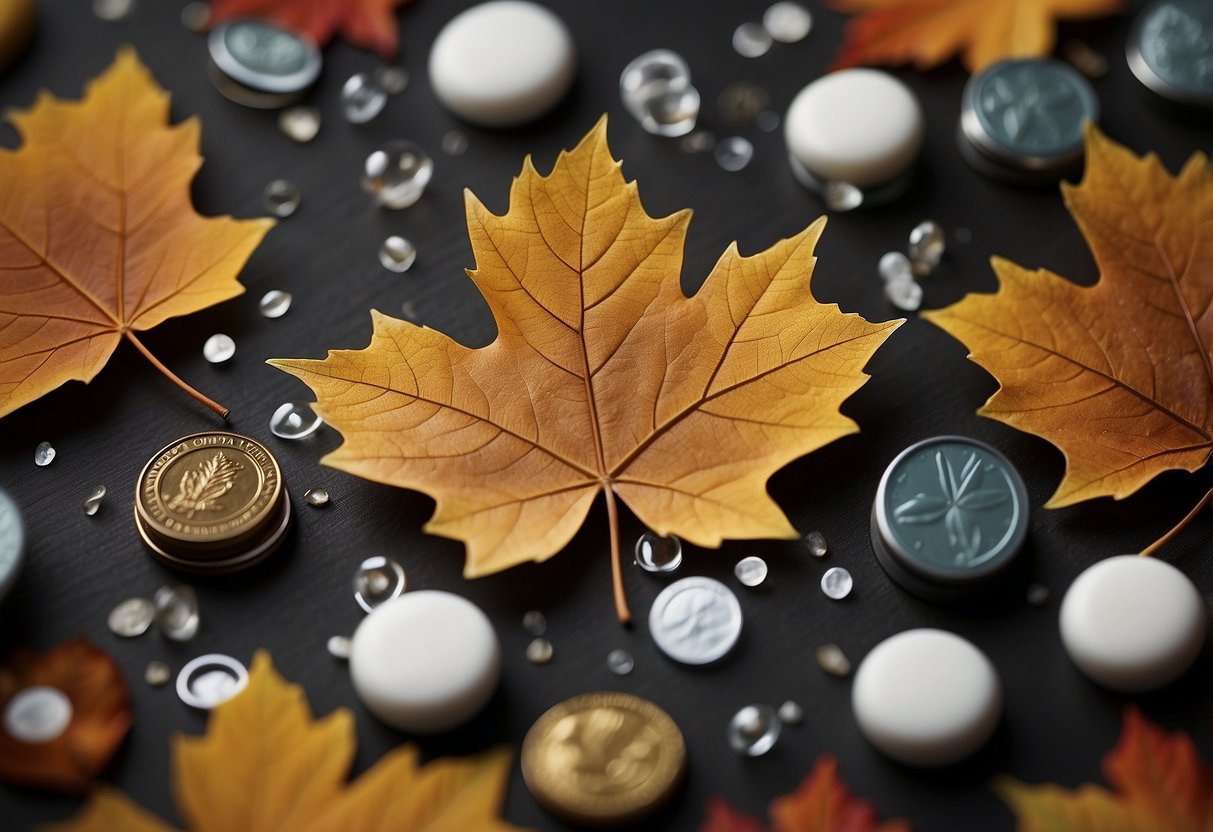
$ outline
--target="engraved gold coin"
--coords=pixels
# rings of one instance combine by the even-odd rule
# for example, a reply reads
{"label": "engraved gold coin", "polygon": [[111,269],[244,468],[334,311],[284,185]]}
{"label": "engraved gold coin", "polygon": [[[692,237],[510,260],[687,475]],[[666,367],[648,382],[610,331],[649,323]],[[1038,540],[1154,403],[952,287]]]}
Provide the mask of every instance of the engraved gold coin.
{"label": "engraved gold coin", "polygon": [[540,717],[527,734],[522,747],[521,764],[524,779],[533,796],[551,812],[578,823],[602,826],[625,824],[656,810],[680,784],[687,763],[684,737],[670,716],[654,703],[633,695],[615,692],[597,692],[577,696],[556,705]]}

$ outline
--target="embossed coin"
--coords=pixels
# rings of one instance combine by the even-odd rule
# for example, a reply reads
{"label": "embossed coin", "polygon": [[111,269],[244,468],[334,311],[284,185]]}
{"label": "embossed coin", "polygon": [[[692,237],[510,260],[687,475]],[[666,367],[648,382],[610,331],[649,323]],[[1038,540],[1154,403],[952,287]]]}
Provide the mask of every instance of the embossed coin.
{"label": "embossed coin", "polygon": [[652,702],[630,694],[614,692],[596,692],[577,696],[558,704],[542,715],[528,731],[521,750],[521,768],[526,785],[538,802],[555,814],[577,823],[600,826],[628,824],[657,809],[679,786],[686,766],[686,746],[681,732],[668,714]]}
{"label": "embossed coin", "polygon": [[672,659],[689,665],[704,665],[714,662],[726,655],[738,641],[742,626],[742,613],[737,598],[729,588],[714,579],[703,577],[688,577],[670,584],[657,596],[650,610],[649,623],[652,638],[659,648]]}

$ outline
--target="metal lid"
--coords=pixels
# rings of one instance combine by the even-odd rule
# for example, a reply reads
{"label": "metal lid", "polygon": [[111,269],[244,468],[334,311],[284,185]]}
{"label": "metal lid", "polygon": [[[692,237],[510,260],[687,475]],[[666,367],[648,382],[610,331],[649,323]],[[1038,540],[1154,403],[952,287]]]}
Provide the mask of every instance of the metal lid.
{"label": "metal lid", "polygon": [[1213,108],[1213,4],[1206,0],[1160,0],[1138,15],[1127,42],[1126,56],[1130,68],[1140,82],[1157,94],[1177,103]]}
{"label": "metal lid", "polygon": [[321,70],[322,58],[319,49],[308,39],[262,20],[240,19],[224,23],[213,29],[208,37],[208,49],[212,65],[231,81],[256,93],[283,95],[301,94],[315,82]]}
{"label": "metal lid", "polygon": [[6,493],[0,490],[0,601],[4,598],[15,583],[24,560],[25,534],[21,516],[15,503]]}

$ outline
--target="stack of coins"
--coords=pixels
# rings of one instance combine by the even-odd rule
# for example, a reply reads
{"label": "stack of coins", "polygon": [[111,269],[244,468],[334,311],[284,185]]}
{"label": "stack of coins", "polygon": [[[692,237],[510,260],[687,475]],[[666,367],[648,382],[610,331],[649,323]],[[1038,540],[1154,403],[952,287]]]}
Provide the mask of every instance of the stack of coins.
{"label": "stack of coins", "polygon": [[156,557],[175,568],[201,573],[235,572],[260,562],[277,548],[291,523],[291,506],[278,462],[266,447],[252,438],[225,432],[209,432],[185,436],[162,449],[146,464],[138,480],[135,502],[135,522],[141,536]]}
{"label": "stack of coins", "polygon": [[228,99],[248,107],[272,109],[288,105],[302,97],[313,86],[321,71],[322,59],[319,49],[310,40],[265,21],[241,18],[214,27],[208,38],[209,74],[216,88]]}

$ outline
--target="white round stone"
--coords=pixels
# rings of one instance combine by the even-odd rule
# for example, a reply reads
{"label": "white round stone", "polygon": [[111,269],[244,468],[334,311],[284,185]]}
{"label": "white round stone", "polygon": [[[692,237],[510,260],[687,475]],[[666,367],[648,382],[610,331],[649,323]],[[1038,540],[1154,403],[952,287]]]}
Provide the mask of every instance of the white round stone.
{"label": "white round stone", "polygon": [[500,679],[501,653],[498,637],[487,616],[473,603],[460,596],[440,591],[410,591],[377,607],[358,627],[353,637],[349,661],[350,674],[357,695],[370,712],[389,725],[410,733],[429,734],[444,731],[464,723],[479,711],[491,697]]}
{"label": "white round stone", "polygon": [[1118,691],[1138,692],[1156,689],[1178,677],[1191,665],[1201,650],[1207,629],[1205,605],[1196,587],[1180,570],[1167,563],[1148,556],[1125,555],[1104,559],[1083,571],[1067,591],[1060,609],[1060,633],[1067,653],[1082,672],[1096,682]]}
{"label": "white round stone", "polygon": [[543,6],[523,0],[497,0],[470,7],[449,21],[435,39],[429,58],[429,76],[435,95],[444,106],[468,122],[491,127],[506,127],[530,121],[548,111],[565,95],[573,80],[576,64],[575,48],[569,30],[558,16]]}
{"label": "white round stone", "polygon": [[831,73],[809,84],[793,100],[784,119],[785,136],[790,156],[821,181],[841,181],[863,188],[885,184],[906,170],[916,159],[923,141],[924,121],[920,104],[907,86],[888,73],[871,69],[850,69]]}
{"label": "white round stone", "polygon": [[905,631],[880,642],[864,659],[855,675],[852,692],[852,707],[861,732],[876,747],[891,758],[913,766],[930,767],[948,765],[970,755],[986,741],[998,725],[1002,708],[1002,685],[992,664],[978,648],[958,635],[942,630],[925,628]]}

